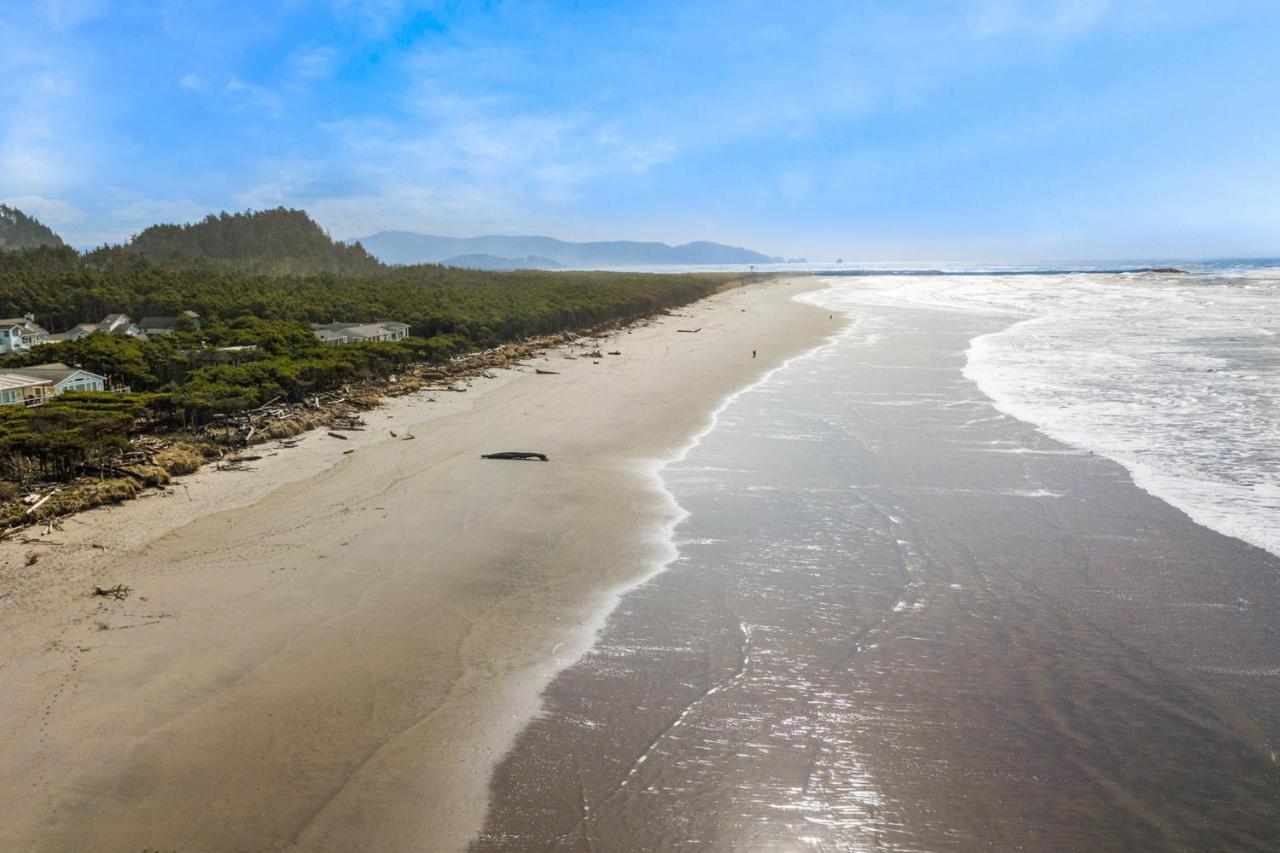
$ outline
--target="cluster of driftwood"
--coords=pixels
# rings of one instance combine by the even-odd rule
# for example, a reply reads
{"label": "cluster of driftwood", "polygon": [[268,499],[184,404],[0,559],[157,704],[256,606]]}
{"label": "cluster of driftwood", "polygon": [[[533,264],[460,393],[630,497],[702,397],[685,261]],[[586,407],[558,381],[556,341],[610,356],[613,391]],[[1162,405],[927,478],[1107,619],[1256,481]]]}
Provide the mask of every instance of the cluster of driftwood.
{"label": "cluster of driftwood", "polygon": [[131,588],[123,584],[118,584],[107,588],[95,586],[91,595],[95,597],[105,597],[119,600],[123,600],[128,597],[131,592]]}
{"label": "cluster of driftwood", "polygon": [[[61,486],[45,485],[29,493],[19,499],[20,503],[25,505],[25,510],[18,516],[17,520],[0,529],[0,542],[4,541],[16,534],[30,527],[36,519],[36,512],[61,490]],[[50,519],[45,524],[44,534],[47,535],[62,528],[61,522],[56,519]]]}

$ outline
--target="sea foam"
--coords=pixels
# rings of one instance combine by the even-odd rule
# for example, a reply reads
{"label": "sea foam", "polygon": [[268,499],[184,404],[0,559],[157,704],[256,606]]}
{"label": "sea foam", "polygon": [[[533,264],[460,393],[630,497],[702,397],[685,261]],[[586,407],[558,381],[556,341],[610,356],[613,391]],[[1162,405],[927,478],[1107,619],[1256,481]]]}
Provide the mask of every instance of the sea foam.
{"label": "sea foam", "polygon": [[854,282],[835,281],[832,288],[809,298],[827,307],[857,312],[864,305],[930,308],[1007,319],[1007,327],[972,340],[963,373],[1006,414],[1033,424],[1053,439],[1112,458],[1128,469],[1136,485],[1184,511],[1198,523],[1280,555],[1280,343],[1280,268],[1203,270],[1190,275],[1143,274],[860,278]]}

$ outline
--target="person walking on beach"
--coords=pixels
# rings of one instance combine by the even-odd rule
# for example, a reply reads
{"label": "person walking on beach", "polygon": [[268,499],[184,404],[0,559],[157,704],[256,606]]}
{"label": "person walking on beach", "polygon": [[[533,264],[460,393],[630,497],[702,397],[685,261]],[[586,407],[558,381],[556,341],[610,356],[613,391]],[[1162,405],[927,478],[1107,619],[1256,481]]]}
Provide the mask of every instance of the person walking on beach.
{"label": "person walking on beach", "polygon": [[756,350],[753,350],[752,353],[753,360],[754,359],[758,356],[757,355]]}

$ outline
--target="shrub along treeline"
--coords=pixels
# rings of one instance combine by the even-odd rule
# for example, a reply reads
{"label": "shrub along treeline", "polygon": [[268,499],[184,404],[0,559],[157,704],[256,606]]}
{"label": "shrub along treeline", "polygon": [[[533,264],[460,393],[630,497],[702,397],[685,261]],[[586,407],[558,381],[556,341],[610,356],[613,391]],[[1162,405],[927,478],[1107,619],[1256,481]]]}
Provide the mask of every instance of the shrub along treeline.
{"label": "shrub along treeline", "polygon": [[[498,273],[431,266],[380,268],[376,274],[355,276],[320,275],[282,278],[236,272],[201,265],[158,263],[123,249],[104,249],[83,257],[70,248],[46,247],[0,254],[0,317],[32,312],[40,323],[54,332],[120,311],[134,318],[193,310],[202,315],[201,327],[145,340],[97,334],[0,358],[0,368],[55,360],[84,367],[132,390],[129,395],[67,395],[38,408],[0,407],[0,456],[18,455],[34,464],[43,476],[64,476],[120,444],[140,419],[161,428],[197,427],[214,416],[254,407],[277,397],[293,401],[353,380],[388,375],[412,361],[433,361],[523,338],[626,321],[699,299],[729,282],[733,276],[544,271]],[[395,343],[325,346],[312,335],[307,322],[400,320],[411,325],[411,338]],[[257,349],[231,352],[219,348],[247,345]]]}

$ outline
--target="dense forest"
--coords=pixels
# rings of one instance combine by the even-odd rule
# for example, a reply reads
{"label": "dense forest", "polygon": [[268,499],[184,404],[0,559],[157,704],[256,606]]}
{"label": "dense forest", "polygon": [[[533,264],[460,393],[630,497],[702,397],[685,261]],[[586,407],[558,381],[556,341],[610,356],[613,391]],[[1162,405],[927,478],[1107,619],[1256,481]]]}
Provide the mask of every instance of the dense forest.
{"label": "dense forest", "polygon": [[64,245],[60,237],[44,224],[15,208],[0,203],[0,250],[16,250],[48,246],[60,247]]}
{"label": "dense forest", "polygon": [[319,274],[364,275],[376,273],[382,265],[358,243],[350,245],[335,241],[303,211],[279,208],[265,211],[210,215],[198,223],[181,225],[163,224],[148,227],[123,246],[100,249],[86,256],[87,263],[104,263],[120,253],[138,254],[149,260],[174,265],[195,265],[225,270],[279,276]]}
{"label": "dense forest", "polygon": [[[144,421],[156,428],[190,428],[276,398],[292,401],[354,380],[388,375],[410,362],[430,362],[524,338],[632,320],[694,301],[728,284],[734,276],[550,271],[489,272],[436,266],[386,267],[376,262],[363,274],[270,275],[229,268],[224,260],[255,270],[256,259],[287,257],[273,253],[296,251],[304,258],[315,241],[303,236],[298,247],[276,234],[254,234],[255,224],[266,231],[307,216],[289,211],[210,218],[200,225],[153,231],[199,242],[217,231],[209,250],[233,256],[223,259],[171,254],[158,261],[130,247],[103,248],[84,256],[64,246],[0,252],[0,317],[33,313],[40,324],[55,332],[117,312],[135,318],[193,310],[201,316],[200,326],[145,340],[97,334],[0,358],[0,369],[53,361],[82,366],[132,391],[122,395],[67,395],[39,408],[0,407],[0,461],[21,457],[45,476],[64,476],[126,442],[128,432]],[[399,342],[327,346],[316,340],[307,322],[397,320],[410,324],[410,337]],[[211,223],[237,222],[222,231]]]}

